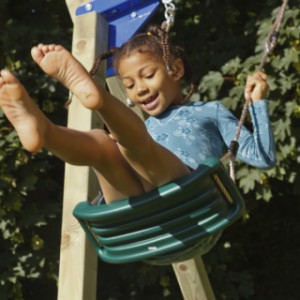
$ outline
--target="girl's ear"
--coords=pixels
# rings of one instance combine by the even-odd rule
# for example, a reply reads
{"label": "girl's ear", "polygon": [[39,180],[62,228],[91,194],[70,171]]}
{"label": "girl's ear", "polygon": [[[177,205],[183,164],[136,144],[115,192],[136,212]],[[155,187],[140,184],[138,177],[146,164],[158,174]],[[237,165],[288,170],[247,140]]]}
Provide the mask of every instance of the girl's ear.
{"label": "girl's ear", "polygon": [[185,72],[184,67],[184,65],[181,59],[177,58],[178,59],[175,59],[171,66],[171,70],[169,72],[170,76],[175,80],[179,80],[183,77]]}

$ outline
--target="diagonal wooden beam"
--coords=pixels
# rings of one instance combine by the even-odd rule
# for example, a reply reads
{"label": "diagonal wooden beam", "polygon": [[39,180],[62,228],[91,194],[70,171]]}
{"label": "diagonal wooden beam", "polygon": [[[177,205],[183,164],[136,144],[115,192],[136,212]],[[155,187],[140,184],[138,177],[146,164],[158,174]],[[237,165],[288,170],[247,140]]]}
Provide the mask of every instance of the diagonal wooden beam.
{"label": "diagonal wooden beam", "polygon": [[192,259],[178,263],[174,263],[172,266],[176,276],[181,289],[182,294],[185,300],[215,300],[215,297],[201,256],[199,256]]}

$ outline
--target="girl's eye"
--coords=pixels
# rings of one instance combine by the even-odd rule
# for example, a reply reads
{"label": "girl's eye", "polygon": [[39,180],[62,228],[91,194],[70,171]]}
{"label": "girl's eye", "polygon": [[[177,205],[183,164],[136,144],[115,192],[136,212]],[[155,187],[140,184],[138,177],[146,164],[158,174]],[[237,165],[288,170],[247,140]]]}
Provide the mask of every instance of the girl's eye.
{"label": "girl's eye", "polygon": [[145,75],[145,78],[150,79],[154,77],[154,73],[150,73],[152,74],[148,74],[146,77]]}
{"label": "girl's eye", "polygon": [[125,85],[126,89],[131,89],[135,86],[132,84],[128,85]]}

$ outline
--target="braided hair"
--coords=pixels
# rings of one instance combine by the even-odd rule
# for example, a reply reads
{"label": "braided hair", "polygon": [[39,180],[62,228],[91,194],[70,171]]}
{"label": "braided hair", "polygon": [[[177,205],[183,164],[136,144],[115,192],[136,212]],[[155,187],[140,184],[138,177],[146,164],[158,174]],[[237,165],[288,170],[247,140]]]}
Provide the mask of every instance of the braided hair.
{"label": "braided hair", "polygon": [[120,60],[124,57],[128,56],[134,52],[149,54],[160,59],[162,58],[166,66],[167,70],[172,71],[171,67],[174,60],[178,58],[183,62],[185,71],[184,78],[190,86],[187,94],[184,99],[184,102],[188,102],[190,98],[195,91],[197,86],[196,82],[196,78],[194,73],[184,54],[184,50],[180,47],[171,45],[167,31],[158,26],[150,26],[146,33],[142,33],[135,35],[132,39],[125,43],[119,48],[112,48],[98,57],[90,71],[91,76],[95,75],[102,60],[113,57],[113,67],[118,71]]}

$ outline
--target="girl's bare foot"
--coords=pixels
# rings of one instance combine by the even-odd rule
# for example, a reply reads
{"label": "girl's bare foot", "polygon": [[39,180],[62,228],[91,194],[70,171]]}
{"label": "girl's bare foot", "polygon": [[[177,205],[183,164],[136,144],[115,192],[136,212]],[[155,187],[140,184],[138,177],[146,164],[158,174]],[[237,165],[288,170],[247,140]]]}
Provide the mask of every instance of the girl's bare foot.
{"label": "girl's bare foot", "polygon": [[46,45],[40,44],[32,49],[31,53],[34,60],[41,68],[45,73],[61,82],[63,84],[79,99],[84,106],[90,109],[97,109],[102,106],[102,102],[100,92],[96,85],[87,71],[66,49],[59,45]]}
{"label": "girl's bare foot", "polygon": [[24,87],[12,73],[7,70],[2,70],[0,73],[0,106],[6,116],[15,128],[24,147],[31,152],[35,152],[42,148],[44,144],[44,139],[49,121],[30,97]]}

